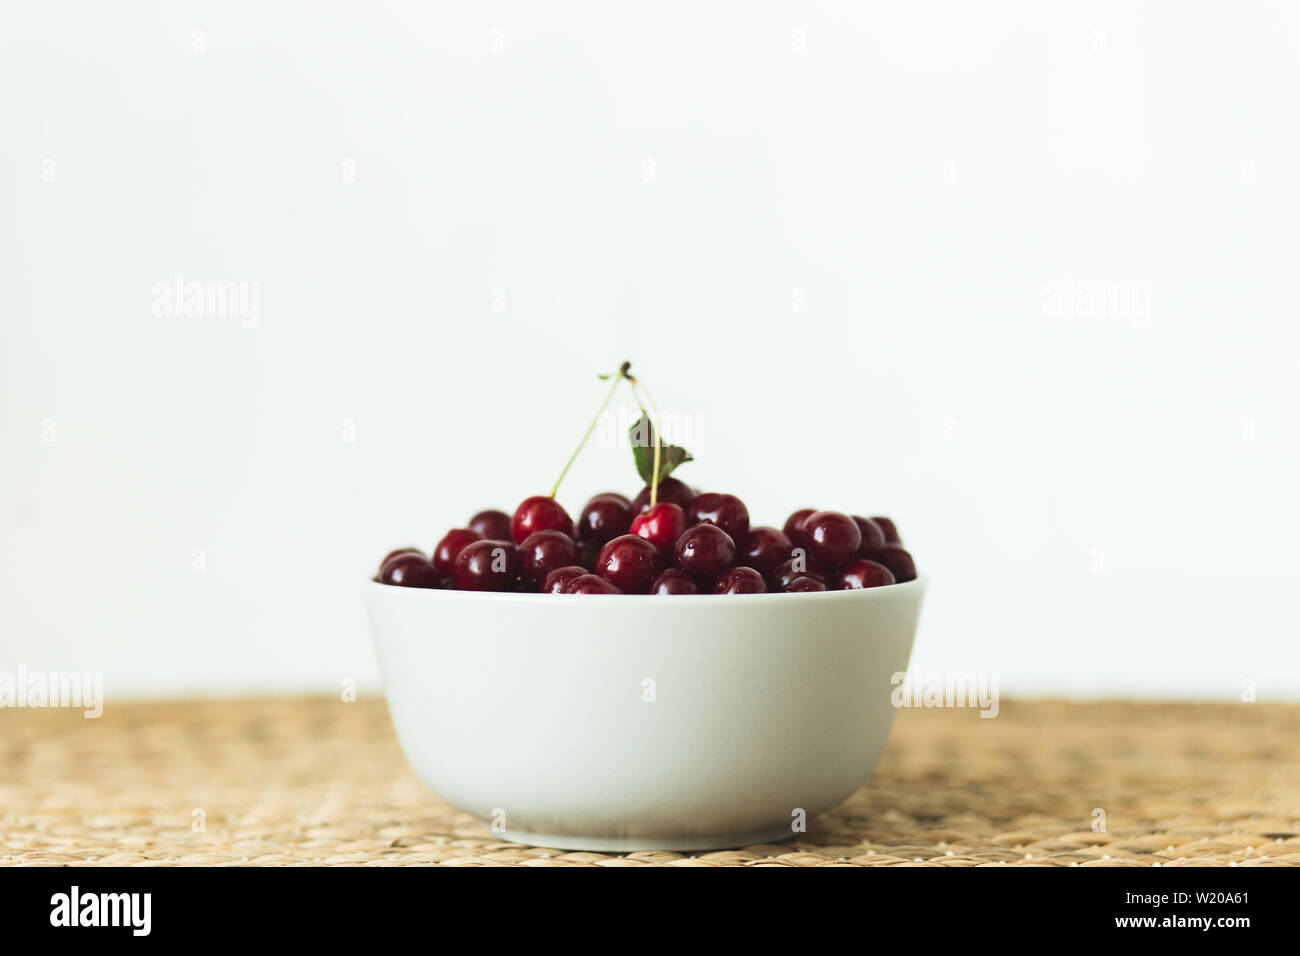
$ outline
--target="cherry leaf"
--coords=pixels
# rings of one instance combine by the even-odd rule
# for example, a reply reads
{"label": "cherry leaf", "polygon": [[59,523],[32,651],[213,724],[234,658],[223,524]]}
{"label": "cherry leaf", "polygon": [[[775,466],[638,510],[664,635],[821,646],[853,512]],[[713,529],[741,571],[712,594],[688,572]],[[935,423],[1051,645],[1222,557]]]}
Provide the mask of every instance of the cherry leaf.
{"label": "cherry leaf", "polygon": [[[629,429],[629,437],[637,470],[645,484],[651,485],[654,468],[655,438],[653,428],[647,416],[643,416]],[[660,451],[660,466],[657,481],[661,481],[677,467],[685,462],[695,459],[685,448],[674,445],[664,444]]]}

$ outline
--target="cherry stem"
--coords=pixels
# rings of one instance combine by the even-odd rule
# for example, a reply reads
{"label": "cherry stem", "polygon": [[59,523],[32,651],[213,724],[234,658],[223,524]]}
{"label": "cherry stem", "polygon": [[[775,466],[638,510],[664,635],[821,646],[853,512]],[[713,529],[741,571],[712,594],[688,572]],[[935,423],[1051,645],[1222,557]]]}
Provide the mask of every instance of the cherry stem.
{"label": "cherry stem", "polygon": [[638,390],[645,398],[650,410],[649,414],[651,425],[655,438],[652,476],[650,484],[650,493],[649,504],[652,509],[657,503],[657,491],[661,462],[662,435],[659,426],[659,418],[656,407],[650,394],[637,378],[625,372],[626,377],[633,387],[635,394]]}
{"label": "cherry stem", "polygon": [[613,397],[621,381],[625,377],[632,380],[628,372],[631,362],[624,362],[616,374],[612,375],[613,383],[603,402],[577,447],[566,464],[549,493],[549,497],[554,498],[564,478],[594,430]]}

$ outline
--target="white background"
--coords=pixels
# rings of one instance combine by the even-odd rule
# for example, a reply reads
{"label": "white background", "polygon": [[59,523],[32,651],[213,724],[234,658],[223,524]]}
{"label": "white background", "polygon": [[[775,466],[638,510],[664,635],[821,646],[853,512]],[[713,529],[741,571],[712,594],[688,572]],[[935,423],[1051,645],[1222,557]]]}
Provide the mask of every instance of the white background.
{"label": "white background", "polygon": [[[6,3],[0,18],[0,669],[104,670],[110,694],[338,688],[341,679],[377,680],[358,592],[382,553],[399,545],[431,546],[448,526],[547,489],[604,393],[595,375],[630,357],[661,405],[695,425],[683,479],[743,496],[758,524],[810,505],[894,516],[932,585],[913,662],[926,669],[998,671],[1003,692],[1238,697],[1249,678],[1263,698],[1300,695],[1300,441],[1299,176],[1300,7],[1279,3],[727,3]],[[157,318],[152,288],[175,276],[260,284],[260,320]],[[560,495],[575,513],[590,492],[638,488],[626,448],[590,447]]]}

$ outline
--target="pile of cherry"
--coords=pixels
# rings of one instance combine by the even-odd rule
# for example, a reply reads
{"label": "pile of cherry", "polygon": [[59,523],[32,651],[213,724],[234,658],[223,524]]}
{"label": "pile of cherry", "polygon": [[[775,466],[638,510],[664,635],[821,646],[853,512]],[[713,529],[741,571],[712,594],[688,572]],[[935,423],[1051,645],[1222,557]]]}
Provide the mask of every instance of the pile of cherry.
{"label": "pile of cherry", "polygon": [[665,478],[657,488],[657,502],[652,508],[648,486],[633,501],[615,493],[597,494],[583,509],[576,524],[553,497],[528,497],[511,516],[495,509],[478,513],[466,527],[448,531],[429,558],[416,548],[398,549],[384,558],[376,581],[399,586],[484,591],[521,591],[566,594],[734,594],[817,591],[877,587],[915,579],[915,566],[890,519],[853,516],[838,512],[803,509],[792,514],[782,528],[751,527],[747,507],[731,494],[697,493],[676,478]]}

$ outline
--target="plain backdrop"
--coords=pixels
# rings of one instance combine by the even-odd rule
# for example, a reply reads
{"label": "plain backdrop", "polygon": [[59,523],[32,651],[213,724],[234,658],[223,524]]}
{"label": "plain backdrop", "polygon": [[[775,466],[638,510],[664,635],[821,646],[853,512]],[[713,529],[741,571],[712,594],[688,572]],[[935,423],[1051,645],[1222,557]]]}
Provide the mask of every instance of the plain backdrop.
{"label": "plain backdrop", "polygon": [[[0,669],[102,670],[111,695],[310,690],[378,682],[358,591],[388,549],[431,544],[482,507],[506,508],[548,489],[604,394],[597,376],[630,358],[666,414],[677,415],[696,459],[679,473],[699,487],[742,495],[757,523],[777,524],[802,505],[893,515],[931,583],[913,664],[922,670],[996,672],[1003,693],[1217,697],[1300,697],[1300,384],[1300,134],[1300,7],[1284,3],[552,3],[4,2],[0,23]],[[559,497],[575,512],[591,492],[640,486],[612,427],[576,463]],[[169,311],[157,298],[180,275],[183,282],[233,282],[257,303],[256,319]]]}

